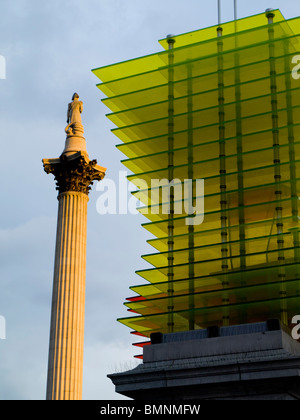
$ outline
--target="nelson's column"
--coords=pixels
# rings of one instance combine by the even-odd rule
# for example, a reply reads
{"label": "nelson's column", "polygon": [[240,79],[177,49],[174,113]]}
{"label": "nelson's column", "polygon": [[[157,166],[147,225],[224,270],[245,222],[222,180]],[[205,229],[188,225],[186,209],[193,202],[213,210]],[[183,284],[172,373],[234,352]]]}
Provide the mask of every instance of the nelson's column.
{"label": "nelson's column", "polygon": [[47,400],[80,400],[82,396],[83,356],[85,297],[86,253],[87,213],[88,193],[94,180],[102,180],[105,174],[106,169],[98,165],[96,160],[90,160],[87,152],[83,126],[81,120],[83,106],[76,92],[68,106],[65,148],[59,158],[49,159],[43,159],[44,171],[54,174],[58,192],[58,213],[53,288],[49,351],[47,387]]}

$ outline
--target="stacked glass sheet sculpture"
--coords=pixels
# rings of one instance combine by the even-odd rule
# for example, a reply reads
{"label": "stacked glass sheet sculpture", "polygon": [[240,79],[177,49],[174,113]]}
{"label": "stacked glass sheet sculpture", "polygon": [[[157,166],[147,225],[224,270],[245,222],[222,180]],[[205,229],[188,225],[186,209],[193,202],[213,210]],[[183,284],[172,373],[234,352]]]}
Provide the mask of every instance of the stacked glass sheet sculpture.
{"label": "stacked glass sheet sculpture", "polygon": [[127,178],[138,188],[134,195],[145,204],[139,209],[146,217],[143,227],[156,237],[148,242],[155,248],[152,254],[142,257],[154,267],[136,272],[142,279],[141,284],[130,287],[135,294],[125,302],[131,315],[118,320],[132,329],[133,333],[148,337],[153,332],[167,333],[205,328],[209,326],[222,326],[251,323],[277,317],[287,326],[294,315],[300,314],[300,264],[298,200],[300,169],[300,77],[297,65],[300,61],[300,18],[285,20],[279,10],[266,13],[177,36],[169,36],[159,42],[165,49],[159,53],[92,70],[101,81],[98,87],[107,96],[103,101],[111,111],[107,116],[117,127],[111,131],[123,142],[116,147],[128,157],[121,162],[132,172]]}

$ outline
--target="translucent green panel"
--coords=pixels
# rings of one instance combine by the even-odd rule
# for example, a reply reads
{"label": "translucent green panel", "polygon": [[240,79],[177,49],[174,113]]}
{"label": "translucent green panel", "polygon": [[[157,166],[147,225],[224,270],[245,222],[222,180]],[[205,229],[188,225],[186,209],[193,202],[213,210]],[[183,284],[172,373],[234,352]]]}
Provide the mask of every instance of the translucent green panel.
{"label": "translucent green panel", "polygon": [[[166,169],[168,165],[168,151],[165,151],[130,159],[121,161],[129,170],[138,174],[142,174]],[[219,159],[217,145],[209,143],[204,145],[192,145],[193,155],[204,159],[201,163],[195,159],[194,165],[201,165],[201,170],[199,167],[199,172],[202,171],[208,177],[217,172]],[[269,147],[262,149],[248,151],[243,154],[243,170],[253,168],[253,161],[256,167],[273,163],[273,155],[274,151],[269,138],[269,142]],[[226,162],[232,171],[238,170],[238,164],[236,150],[236,143],[228,142],[227,151]],[[188,165],[188,144],[186,146],[176,150],[173,149],[174,166]],[[289,144],[283,144],[279,146],[281,159],[282,163],[290,161],[289,151]],[[294,145],[296,157],[300,155],[300,143],[295,141]],[[136,193],[138,199],[144,195],[143,189],[138,196]],[[265,145],[261,143],[260,146]]]}
{"label": "translucent green panel", "polygon": [[[125,142],[130,141],[134,141],[153,136],[159,136],[167,133],[168,123],[168,117],[157,119],[157,120],[140,123],[112,130],[116,136]],[[196,127],[204,129],[208,132],[210,131],[215,139],[219,128],[218,119],[218,113],[211,109],[203,111],[197,111],[193,112],[192,117]],[[245,134],[250,133],[254,131],[267,129],[270,123],[270,117],[273,115],[271,109],[270,111],[243,117],[243,129]],[[174,116],[174,123],[179,131],[188,130],[187,114],[182,114]],[[231,119],[233,116],[233,107],[229,108],[227,113],[228,117],[225,121],[226,129],[228,132],[233,134],[236,128],[235,121]],[[285,126],[287,123],[287,109],[280,109],[278,112],[279,119]],[[300,119],[300,108],[298,106],[293,108],[293,112],[297,121]],[[207,134],[203,134],[207,139]],[[265,111],[264,107],[261,111]]]}
{"label": "translucent green panel", "polygon": [[[269,76],[261,77],[265,74],[268,74],[269,62],[267,58],[263,61],[259,55],[261,52],[256,49],[257,56],[260,60],[251,61],[233,68],[224,69],[224,75],[227,81],[225,88],[226,96],[230,102],[234,97],[233,87],[237,84],[234,77],[237,68],[240,74],[240,84],[243,89],[243,99],[251,98],[256,91],[262,93],[267,91]],[[164,85],[156,85],[140,90],[128,92],[109,98],[103,99],[103,102],[114,112],[155,104],[163,98],[167,98],[168,92],[167,74]],[[209,106],[215,105],[216,98],[212,94],[217,92],[215,71],[210,73],[191,77],[174,81],[174,96],[176,99],[188,94],[188,84],[192,81],[193,95],[198,95],[200,100]],[[285,74],[291,75],[285,72],[285,60],[291,60],[295,52],[279,57],[275,58],[277,68],[278,76]],[[296,89],[298,85],[295,80],[292,84]],[[244,51],[245,57],[244,61],[250,56]],[[201,63],[201,68],[206,68],[203,64],[203,59]],[[279,86],[282,87],[282,81],[279,79]],[[236,58],[232,52],[232,61]],[[103,90],[103,85],[99,85],[99,89]],[[242,51],[239,55],[240,60]],[[140,83],[136,86],[140,87]],[[213,61],[215,65],[215,59]]]}
{"label": "translucent green panel", "polygon": [[[225,278],[228,284],[227,289],[232,289],[236,287],[253,286],[271,284],[278,281],[278,273],[280,270],[284,270],[286,275],[286,281],[297,279],[299,278],[299,265],[294,263],[279,264],[275,262],[275,263],[266,264],[259,267],[248,267],[248,269],[232,271],[229,273],[221,272],[216,276],[204,276],[194,277],[192,281],[194,290],[198,293],[209,293],[212,291],[220,291]],[[155,299],[167,296],[169,287],[171,285],[174,291],[174,296],[185,294],[186,292],[190,290],[191,284],[189,277],[171,282],[164,281],[151,284],[144,284],[130,287],[131,290],[146,298]],[[145,304],[142,300],[141,305]]]}
{"label": "translucent green panel", "polygon": [[[236,225],[239,223],[240,211],[241,207],[233,207],[225,211],[216,210],[214,211],[205,211],[203,224],[194,225],[194,232],[205,230],[209,228],[214,229],[220,228],[221,215],[227,214],[227,216],[230,220],[230,225]],[[247,223],[253,223],[264,220],[274,220],[276,215],[277,201],[274,200],[270,202],[250,204],[244,207],[245,211],[245,218]],[[158,219],[158,221],[154,221],[143,225],[146,229],[158,237],[162,237],[166,236],[170,219],[171,218],[164,214],[158,215],[152,214],[148,214],[145,216]],[[177,216],[173,220],[175,230],[177,234],[184,234],[187,230],[187,223],[186,223],[188,215],[183,216],[179,215],[174,215]],[[284,199],[281,203],[283,211],[283,217],[289,217],[292,212],[292,199]]]}
{"label": "translucent green panel", "polygon": [[[275,209],[278,205],[278,201],[274,199],[277,186],[275,184],[273,188],[264,188],[259,191],[258,189],[249,190],[244,196],[244,216],[247,223],[259,220],[267,219],[271,219],[275,217]],[[205,205],[208,210],[205,211],[203,226],[210,224],[214,225],[219,222],[222,215],[226,213],[231,223],[235,224],[238,219],[240,207],[238,205],[238,192],[227,194],[227,201],[228,205],[226,210],[220,210],[220,205],[221,195],[219,194],[209,197],[205,196]],[[166,220],[167,222],[170,218],[170,215],[168,201],[157,206],[145,207],[138,210],[152,222]],[[280,203],[283,215],[287,216],[291,214],[292,200],[290,197],[290,190],[281,189],[281,199]],[[189,205],[180,200],[176,200],[174,205],[175,209],[174,220],[178,219],[187,218],[192,214],[187,211]],[[195,211],[200,208],[200,195],[195,204]]]}
{"label": "translucent green panel", "polygon": [[[118,145],[117,144],[118,149],[123,153],[130,158],[138,158],[139,160],[148,155],[154,155],[154,153],[168,152],[167,135],[162,136]],[[193,134],[194,141],[192,147],[199,147],[195,153],[198,156],[207,156],[207,159],[216,155],[218,148],[219,140],[215,138],[209,138],[209,136],[204,136],[207,141],[203,141],[201,133],[203,129],[193,128]],[[266,135],[270,142],[270,129],[266,130],[245,134],[244,133],[242,139],[244,152],[255,150],[259,148],[266,143]],[[187,147],[188,139],[188,130],[178,133],[174,133],[174,149],[179,151]],[[228,154],[233,154],[236,150],[236,136],[230,137],[225,137]],[[280,126],[278,129],[283,143],[288,143],[288,126]],[[293,128],[295,138],[299,138],[300,132],[300,123],[294,123]],[[152,161],[151,167],[156,164],[156,159],[160,159],[158,155]],[[122,163],[127,166],[127,160],[122,160]]]}
{"label": "translucent green panel", "polygon": [[92,70],[93,73],[104,82],[113,80],[117,80],[129,77],[139,73],[143,73],[149,71],[155,70],[162,65],[162,61],[159,57],[164,57],[167,53],[157,53],[147,56],[130,60],[123,62],[110,65]]}
{"label": "translucent green panel", "polygon": [[[296,296],[285,299],[270,299],[260,300],[256,302],[252,302],[240,304],[234,304],[226,306],[219,306],[211,308],[194,309],[193,314],[195,318],[195,329],[204,328],[213,325],[222,326],[222,313],[228,313],[232,321],[232,325],[244,323],[259,322],[259,321],[274,318],[280,318],[280,307],[286,304],[288,308],[288,318],[290,319],[299,312],[299,293]],[[152,332],[159,331],[163,333],[168,333],[169,312],[162,314],[154,314],[146,316],[131,317],[118,319],[118,321],[132,329],[140,332],[149,337]],[[189,322],[191,310],[187,311],[178,311],[173,313],[174,317],[174,332],[189,330]]]}
{"label": "translucent green panel", "polygon": [[[135,91],[138,85],[140,89],[145,89],[167,83],[168,77],[167,67],[168,61],[168,52],[164,52],[148,56],[100,69],[93,70],[94,74],[107,83],[99,84],[98,86],[104,94],[116,96]],[[259,56],[261,61],[268,59],[268,29],[265,27],[261,29],[254,29],[243,34],[233,35],[222,37],[224,58],[223,69],[235,67],[235,55],[230,51],[235,50],[239,51],[240,64],[245,66],[256,61]],[[187,77],[187,61],[190,62],[194,60],[207,60],[196,67],[193,75],[208,74],[216,71],[217,62],[212,57],[217,54],[217,39],[214,40],[176,49],[174,68],[175,73],[174,80],[181,80]],[[276,45],[275,57],[279,57],[283,55],[297,51],[298,38],[295,34],[291,35],[288,25],[282,23],[273,25],[274,31],[274,42]],[[294,22],[295,26],[299,25],[299,19]]]}
{"label": "translucent green panel", "polygon": [[[180,235],[174,235],[174,251],[181,249],[189,248],[190,243],[190,238],[193,238],[193,247],[210,246],[220,241],[220,234],[221,226],[216,227],[218,228],[205,230],[205,227],[210,227],[210,224],[205,224],[201,224],[197,231],[195,228],[192,234],[188,233],[188,230],[186,226],[186,232]],[[264,219],[262,221],[247,223],[244,227],[246,230],[246,238],[248,239],[256,238],[261,236],[274,234],[276,226],[276,222],[273,218],[268,220]],[[146,241],[160,252],[167,252],[168,248],[168,244],[169,236],[161,237],[157,233],[158,238],[153,239]],[[227,230],[231,241],[238,241],[240,233],[240,225],[235,225],[231,224]],[[295,225],[295,220],[291,217],[283,217],[282,220],[285,231],[290,231]]]}
{"label": "translucent green panel", "polygon": [[[246,207],[257,205],[268,200],[269,203],[277,202],[275,195],[277,190],[281,192],[281,199],[290,200],[292,207],[297,198],[292,196],[292,192],[299,192],[299,178],[295,178],[291,184],[291,181],[277,183],[273,182],[266,184],[261,188],[256,185],[252,187],[245,188],[243,191],[243,206]],[[208,210],[206,212],[207,216],[216,212],[221,211],[219,207],[222,193],[216,192],[209,194],[209,190],[204,195],[200,193],[193,196],[194,208],[190,210],[189,205],[193,199],[184,196],[184,186],[181,184],[174,184],[174,210],[175,218],[183,216],[189,215],[200,210],[200,206],[205,196],[205,205]],[[144,215],[152,221],[168,219],[170,196],[170,187],[164,186],[160,191],[156,188],[144,191],[146,196],[140,197],[141,193],[132,194],[141,199],[146,206],[138,207],[138,211]],[[238,197],[242,190],[228,190],[227,195],[227,210],[239,207]]]}
{"label": "translucent green panel", "polygon": [[[264,262],[267,262],[273,258],[273,250],[278,251],[278,235],[273,233],[268,236],[245,239],[243,244],[246,255],[264,253]],[[216,259],[221,258],[221,249],[224,244],[220,243],[220,236],[219,239],[219,243],[199,246],[193,248],[193,257],[199,262],[211,259]],[[167,266],[169,253],[168,251],[161,253],[145,255],[142,258],[157,268]],[[184,264],[189,258],[190,248],[183,249],[172,251],[173,260],[175,265],[180,264]],[[239,240],[235,241],[228,241],[227,246],[229,250],[230,257],[236,257],[240,255],[240,247],[241,245]],[[292,233],[286,233],[282,235],[282,239],[284,242],[284,248],[290,248],[294,245]]]}
{"label": "translucent green panel", "polygon": [[[209,260],[194,262],[193,267],[194,274],[196,277],[201,275],[206,276],[212,276],[214,277],[222,273],[222,266],[225,260],[225,258],[220,257]],[[263,251],[246,255],[245,260],[245,265],[248,267],[262,267],[266,264],[275,264],[278,260],[278,250],[270,250],[266,255],[266,247]],[[142,270],[137,271],[136,273],[146,280],[154,284],[158,282],[166,281],[168,273],[168,266],[166,265],[162,267]],[[190,267],[189,263],[183,263],[173,266],[174,280],[178,280],[189,277],[189,273]],[[226,259],[226,262],[230,264],[228,274],[230,274],[230,270],[237,270],[240,266],[240,256],[231,256]],[[287,263],[291,263],[294,262],[295,254],[295,248],[283,248],[285,258]]]}
{"label": "translucent green panel", "polygon": [[[168,117],[168,102],[165,101],[147,106],[132,109],[108,115],[111,121],[120,127],[132,124],[143,122],[150,121],[156,118]],[[216,110],[218,106],[216,105],[218,90],[211,92],[204,97],[200,94],[195,94],[189,98],[193,104],[193,111],[192,118],[196,120],[210,121],[212,113],[217,116]],[[262,112],[270,107],[271,95],[269,91],[269,87],[265,85],[260,91],[260,96],[244,99],[239,103],[243,110],[243,118],[255,115],[260,111]],[[187,97],[182,97],[174,101],[174,109],[177,114],[183,114],[188,112],[188,108],[189,102]],[[229,92],[225,91],[227,102],[225,106],[225,112],[231,115],[235,112],[232,108],[236,104],[234,100],[234,91],[232,87]],[[286,109],[286,100],[287,90],[282,91],[278,91],[277,96],[278,105],[279,109]],[[299,106],[299,85],[293,90],[289,91],[294,106]],[[282,76],[284,82],[287,75]],[[200,113],[194,113],[199,110],[203,111]],[[215,104],[210,107],[209,104]]]}
{"label": "translucent green panel", "polygon": [[[300,177],[300,91],[299,78],[292,71],[296,64],[293,57],[300,54],[300,18],[286,20],[277,9],[273,24],[268,24],[265,13],[222,25],[222,36],[217,37],[217,27],[208,28],[175,37],[174,48],[169,49],[166,40],[159,41],[167,51],[92,70],[102,82],[96,86],[107,96],[103,101],[111,111],[107,116],[117,127],[111,131],[124,143],[116,146],[127,158],[121,161],[132,173],[127,178],[139,189],[132,194],[144,204],[138,209],[148,220],[142,226],[157,238],[148,241],[157,252],[142,256],[153,267],[136,271],[147,283],[130,287],[137,295],[125,304],[136,316],[119,320],[139,333],[148,336],[154,331],[168,332],[259,321],[278,316],[287,325],[292,315],[299,313],[300,281],[299,183]],[[198,179],[204,179],[204,215],[199,224],[188,224],[195,220],[188,211],[183,183],[187,180],[193,185],[192,204],[198,211],[203,192],[195,187]],[[156,182],[163,180],[175,180],[174,191],[167,186],[160,188]]]}
{"label": "translucent green panel", "polygon": [[[263,13],[235,21],[228,22],[222,24],[223,33],[227,35],[228,34],[232,34],[238,31],[238,32],[247,30],[266,25],[266,18],[265,13]],[[219,26],[214,26],[202,29],[190,32],[175,36],[174,38],[176,41],[176,46],[183,46],[209,40],[216,37],[217,27]],[[274,15],[274,22],[280,22],[285,20],[279,9],[273,11]],[[166,38],[159,41],[163,48],[168,49],[167,39]]]}
{"label": "translucent green panel", "polygon": [[[239,303],[247,304],[261,300],[278,299],[280,295],[281,286],[279,281],[262,284],[238,287],[226,289],[226,295],[229,301],[229,305]],[[142,315],[151,315],[157,313],[166,313],[168,309],[169,300],[166,292],[165,297],[159,297],[155,299],[146,298],[146,300],[135,302],[125,304],[128,308]],[[222,301],[224,297],[224,290],[219,288],[218,290],[211,290],[207,292],[199,292],[195,288],[193,296],[193,305],[197,308],[208,308],[216,306],[222,306]],[[187,294],[174,296],[173,300],[174,310],[176,311],[189,310],[190,297],[188,288],[186,289]],[[300,289],[300,278],[288,280],[285,283],[287,298],[299,295]]]}
{"label": "translucent green panel", "polygon": [[[168,221],[163,220],[156,222],[146,223],[142,225],[143,227],[160,240],[161,238],[165,238],[168,233]],[[220,233],[220,218],[218,221],[215,216],[216,222],[205,223],[210,221],[209,220],[205,213],[204,217],[204,221],[202,224],[194,226],[194,233],[201,233],[202,231],[207,232],[213,231],[216,236],[218,234],[217,229]],[[248,229],[249,224],[251,229],[253,228],[254,236],[257,228],[257,235],[262,235],[267,233],[264,228],[264,222],[266,227],[275,223],[275,222],[272,216],[268,221],[264,218],[259,218],[259,220],[254,220],[248,221],[247,227]],[[183,235],[187,233],[186,217],[183,217],[174,219],[174,229],[177,235]],[[286,228],[288,229],[294,227],[294,220],[292,216],[290,211],[288,216],[283,217],[283,220],[286,220]],[[237,223],[232,222],[228,228],[228,232],[231,232],[231,229],[237,229],[238,233]],[[239,210],[235,210],[237,215]],[[273,216],[274,214],[274,206],[273,208]],[[272,215],[272,208],[270,212]],[[211,233],[206,233],[209,235]],[[204,236],[204,240],[206,239]]]}
{"label": "translucent green panel", "polygon": [[[273,165],[261,166],[256,167],[253,165],[255,167],[244,169],[243,173],[245,184],[244,188],[249,188],[257,186],[269,184],[274,181],[274,169]],[[193,166],[195,179],[205,179],[205,187],[207,191],[212,194],[218,191],[218,184],[220,181],[220,174],[216,173],[218,170],[217,166],[214,167],[195,162]],[[134,184],[141,185],[140,180],[144,180],[150,187],[152,179],[167,179],[168,175],[167,168],[157,170],[128,176],[128,179]],[[185,179],[189,179],[188,174],[188,164],[174,167],[174,179],[180,179],[183,183]],[[233,190],[237,189],[237,177],[238,173],[229,171],[226,177],[226,183],[229,190]],[[284,162],[277,165],[281,170],[281,181],[290,180],[290,162]],[[299,170],[299,159],[298,161],[293,162],[298,172]],[[210,173],[205,171],[210,168]]]}
{"label": "translucent green panel", "polygon": [[102,92],[107,95],[118,95],[127,94],[130,92],[135,92],[138,85],[144,89],[148,89],[154,86],[159,86],[166,83],[167,79],[167,69],[159,71],[156,70],[145,73],[139,73],[124,79],[113,80],[106,83],[97,85]]}
{"label": "translucent green panel", "polygon": [[[127,109],[134,108],[138,106],[146,106],[155,103],[161,99],[167,97],[168,93],[168,84],[166,80],[164,83],[165,84],[152,86],[146,89],[136,90],[131,92],[127,92],[116,96],[105,98],[102,101],[111,111],[116,112]],[[101,86],[99,86],[99,87],[101,91]],[[136,86],[137,88],[141,86]]]}
{"label": "translucent green panel", "polygon": [[[299,189],[299,178],[295,178],[292,185],[290,181],[286,182],[282,181],[279,183],[272,181],[272,174],[270,174],[270,183],[263,185],[260,189],[258,184],[245,188],[243,194],[243,205],[246,207],[255,205],[268,200],[269,203],[273,203],[276,192],[280,187],[281,199],[292,199],[291,187],[297,193]],[[142,198],[146,206],[139,207],[140,212],[152,220],[152,216],[158,215],[158,219],[166,219],[169,212],[170,192],[170,188],[166,179],[162,188],[156,187],[157,183],[151,183],[156,186],[149,190],[144,191],[149,194]],[[175,207],[175,212],[176,217],[184,216],[193,212],[189,210],[188,204],[191,202],[190,196],[184,197],[185,187],[182,183],[174,183],[173,191]],[[219,210],[220,205],[221,193],[217,191],[212,192],[207,188],[205,192],[205,204],[207,209],[206,213],[209,214]],[[227,208],[231,209],[239,206],[238,199],[240,190],[227,190]],[[200,191],[193,196],[195,211],[200,208],[200,201],[204,196]],[[134,195],[141,199],[138,193]]]}

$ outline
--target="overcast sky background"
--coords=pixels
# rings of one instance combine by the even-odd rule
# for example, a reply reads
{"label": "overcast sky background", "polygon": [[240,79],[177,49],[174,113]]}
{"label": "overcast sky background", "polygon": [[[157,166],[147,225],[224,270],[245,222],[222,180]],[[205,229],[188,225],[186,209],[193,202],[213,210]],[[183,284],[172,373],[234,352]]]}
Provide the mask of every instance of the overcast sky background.
{"label": "overcast sky background", "polygon": [[[91,69],[156,52],[162,50],[157,41],[170,33],[178,34],[217,24],[217,1],[195,0],[50,0],[0,0],[0,54],[6,58],[6,80],[0,80],[0,139],[1,143],[0,168],[1,183],[0,236],[0,314],[6,318],[6,340],[0,340],[0,399],[45,399],[57,208],[57,195],[53,176],[43,172],[42,159],[59,157],[64,147],[67,105],[76,90],[84,104],[83,121],[89,156],[108,168],[106,176],[117,181],[119,171],[124,169],[120,162],[124,157],[114,146],[120,142],[109,130],[114,126],[104,117],[109,111],[99,100],[104,97],[96,87],[98,79],[91,73]],[[83,399],[121,399],[106,375],[135,366],[137,362],[132,356],[141,352],[131,344],[137,341],[128,328],[117,322],[116,318],[128,315],[123,303],[130,294],[129,286],[143,282],[134,272],[148,266],[139,256],[153,251],[145,241],[151,237],[140,225],[146,220],[140,215],[99,215],[96,210],[96,201],[100,194],[94,184],[88,207],[86,307]],[[268,7],[280,8],[286,18],[300,16],[300,0],[238,0],[238,17],[261,13]],[[222,21],[233,19],[233,0],[222,0]]]}

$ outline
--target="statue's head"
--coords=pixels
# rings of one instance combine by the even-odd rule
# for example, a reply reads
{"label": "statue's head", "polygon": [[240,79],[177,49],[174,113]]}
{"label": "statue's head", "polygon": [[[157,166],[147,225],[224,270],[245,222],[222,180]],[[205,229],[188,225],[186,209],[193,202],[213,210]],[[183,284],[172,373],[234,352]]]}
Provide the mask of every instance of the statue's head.
{"label": "statue's head", "polygon": [[74,93],[72,99],[73,101],[76,97],[76,99],[79,99],[79,95],[76,93]]}

